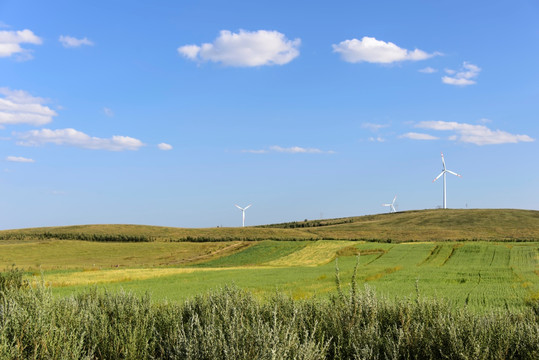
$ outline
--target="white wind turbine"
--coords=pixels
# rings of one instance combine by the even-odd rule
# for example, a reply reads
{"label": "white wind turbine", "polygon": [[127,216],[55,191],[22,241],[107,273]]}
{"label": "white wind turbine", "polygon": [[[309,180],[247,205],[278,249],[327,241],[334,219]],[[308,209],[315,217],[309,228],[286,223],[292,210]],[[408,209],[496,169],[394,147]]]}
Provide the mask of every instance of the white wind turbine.
{"label": "white wind turbine", "polygon": [[443,208],[446,209],[446,173],[449,173],[459,177],[463,177],[462,176],[452,171],[446,169],[446,166],[443,153],[441,153],[441,156],[443,165],[443,169],[442,172],[432,181],[434,182],[440,178],[443,174]]}
{"label": "white wind turbine", "polygon": [[245,225],[245,210],[249,208],[250,206],[251,208],[251,204],[249,205],[244,208],[240,207],[241,206],[235,205],[235,206],[242,211],[242,227],[246,226]]}
{"label": "white wind turbine", "polygon": [[389,210],[390,214],[392,212],[396,212],[394,205],[395,201],[397,197],[398,196],[395,196],[392,202],[393,203],[386,204],[382,204],[382,206],[386,206],[390,208]]}

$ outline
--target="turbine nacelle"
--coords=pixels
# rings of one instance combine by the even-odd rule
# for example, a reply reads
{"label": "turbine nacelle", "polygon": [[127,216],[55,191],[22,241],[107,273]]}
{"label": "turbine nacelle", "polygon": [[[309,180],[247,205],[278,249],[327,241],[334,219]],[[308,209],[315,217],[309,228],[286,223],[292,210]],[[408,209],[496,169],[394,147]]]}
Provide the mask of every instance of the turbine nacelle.
{"label": "turbine nacelle", "polygon": [[392,212],[396,212],[396,210],[394,206],[397,196],[395,195],[394,199],[393,199],[392,203],[388,204],[382,204],[382,206],[386,206],[390,208],[389,212],[391,213]]}
{"label": "turbine nacelle", "polygon": [[251,204],[250,204],[247,206],[243,208],[236,204],[235,205],[236,207],[242,211],[242,227],[246,226],[245,225],[245,210],[247,210],[250,206],[251,208]]}

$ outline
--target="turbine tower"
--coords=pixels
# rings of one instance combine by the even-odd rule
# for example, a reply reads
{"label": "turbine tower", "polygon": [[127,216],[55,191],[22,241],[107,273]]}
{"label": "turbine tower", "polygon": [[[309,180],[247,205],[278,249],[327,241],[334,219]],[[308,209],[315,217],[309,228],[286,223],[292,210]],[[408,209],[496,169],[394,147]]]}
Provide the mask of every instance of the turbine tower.
{"label": "turbine tower", "polygon": [[251,208],[251,204],[249,205],[244,208],[240,207],[241,206],[235,205],[235,206],[242,211],[242,227],[246,226],[245,225],[245,210],[249,208],[250,206]]}
{"label": "turbine tower", "polygon": [[392,212],[396,212],[394,205],[395,201],[397,197],[396,194],[392,202],[393,203],[386,204],[382,204],[382,206],[386,206],[390,208],[389,210],[390,214]]}
{"label": "turbine tower", "polygon": [[443,208],[446,209],[446,173],[449,173],[456,176],[461,177],[463,177],[462,176],[452,171],[446,169],[446,166],[443,153],[441,153],[441,155],[443,167],[442,172],[432,181],[434,182],[440,178],[443,174]]}

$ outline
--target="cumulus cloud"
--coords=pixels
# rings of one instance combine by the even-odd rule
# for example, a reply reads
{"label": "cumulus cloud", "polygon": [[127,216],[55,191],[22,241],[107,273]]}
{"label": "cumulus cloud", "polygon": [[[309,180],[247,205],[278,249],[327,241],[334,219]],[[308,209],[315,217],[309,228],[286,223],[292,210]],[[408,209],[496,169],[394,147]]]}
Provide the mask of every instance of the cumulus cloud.
{"label": "cumulus cloud", "polygon": [[370,123],[366,122],[361,125],[362,127],[370,130],[374,132],[375,132],[383,128],[389,127],[389,124],[382,124]]}
{"label": "cumulus cloud", "polygon": [[121,151],[128,150],[136,150],[145,145],[139,140],[131,137],[115,135],[110,138],[106,138],[92,137],[84,133],[71,128],[53,130],[49,129],[33,130],[27,132],[15,134],[19,140],[16,144],[26,146],[38,146],[50,143],[58,145],[65,145],[95,150]]}
{"label": "cumulus cloud", "polygon": [[57,113],[43,104],[47,101],[41,98],[32,96],[28,93],[22,90],[13,90],[3,87],[5,88],[0,88],[0,125],[17,124],[27,124],[37,126],[43,125],[52,121],[53,116],[57,116]]}
{"label": "cumulus cloud", "polygon": [[7,156],[6,159],[6,161],[15,162],[30,163],[34,163],[35,161],[35,160],[28,158],[17,156]]}
{"label": "cumulus cloud", "polygon": [[385,139],[379,136],[377,137],[369,137],[369,139],[368,140],[372,142],[385,142]]}
{"label": "cumulus cloud", "polygon": [[527,135],[512,134],[501,130],[493,130],[484,125],[471,124],[454,122],[436,121],[425,121],[417,123],[415,127],[440,131],[451,131],[454,133],[448,138],[451,140],[480,145],[487,145],[524,142],[532,142],[536,140]]}
{"label": "cumulus cloud", "polygon": [[74,48],[79,47],[84,45],[89,46],[93,46],[94,44],[92,41],[85,37],[80,39],[74,37],[61,35],[59,38],[59,42],[66,48]]}
{"label": "cumulus cloud", "polygon": [[173,149],[172,145],[165,143],[161,143],[156,146],[161,150],[166,151],[171,150]]}
{"label": "cumulus cloud", "polygon": [[449,69],[445,69],[445,73],[452,76],[446,76],[448,75],[442,77],[442,82],[446,84],[458,86],[466,86],[476,84],[475,77],[476,79],[482,69],[472,63],[464,62],[461,69],[457,70]]}
{"label": "cumulus cloud", "polygon": [[440,138],[433,136],[429,134],[412,132],[409,132],[400,136],[402,138],[406,138],[414,140],[436,140]]}
{"label": "cumulus cloud", "polygon": [[283,65],[291,61],[299,55],[300,39],[288,40],[284,34],[276,31],[259,30],[250,32],[250,31],[241,30],[237,33],[233,33],[227,30],[222,30],[218,38],[215,39],[213,43],[204,43],[200,45],[186,45],[178,48],[178,52],[185,57],[191,60],[203,62],[208,61],[221,63],[226,66],[241,67],[253,67],[267,65]]}
{"label": "cumulus cloud", "polygon": [[273,152],[279,153],[302,154],[300,153],[307,154],[333,154],[336,152],[329,150],[331,151],[325,151],[315,148],[305,148],[297,146],[289,147],[283,147],[275,145],[268,148],[269,149],[251,150],[243,150],[242,152],[257,154],[261,154]]}
{"label": "cumulus cloud", "polygon": [[429,74],[436,73],[438,70],[431,67],[428,67],[418,70],[419,72]]}
{"label": "cumulus cloud", "polygon": [[365,36],[361,40],[355,39],[342,41],[338,44],[332,44],[333,52],[339,53],[344,61],[352,63],[363,62],[388,64],[403,61],[413,61],[424,60],[440,54],[436,53],[430,54],[424,51],[417,49],[411,51],[400,47],[391,42],[385,42],[372,37]]}
{"label": "cumulus cloud", "polygon": [[15,31],[9,31],[5,30],[0,32],[0,57],[9,57],[16,54],[22,55],[22,56],[27,58],[31,58],[31,55],[29,54],[30,50],[21,47],[21,44],[31,44],[38,45],[42,44],[42,40],[30,30],[26,29],[25,30]]}

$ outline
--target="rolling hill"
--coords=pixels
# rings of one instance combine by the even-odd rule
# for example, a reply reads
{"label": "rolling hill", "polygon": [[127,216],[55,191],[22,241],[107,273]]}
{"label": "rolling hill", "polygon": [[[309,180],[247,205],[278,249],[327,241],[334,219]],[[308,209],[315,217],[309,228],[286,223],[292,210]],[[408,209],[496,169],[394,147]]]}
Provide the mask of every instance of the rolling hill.
{"label": "rolling hill", "polygon": [[241,240],[253,241],[270,239],[275,240],[317,240],[321,239],[336,240],[340,239],[391,242],[451,240],[534,241],[539,241],[539,211],[508,209],[438,209],[410,211],[334,219],[315,220],[241,228],[183,228],[137,225],[86,225],[34,228],[0,231],[0,240],[17,240],[35,238],[41,239],[52,238],[79,240],[112,241],[223,241]]}

